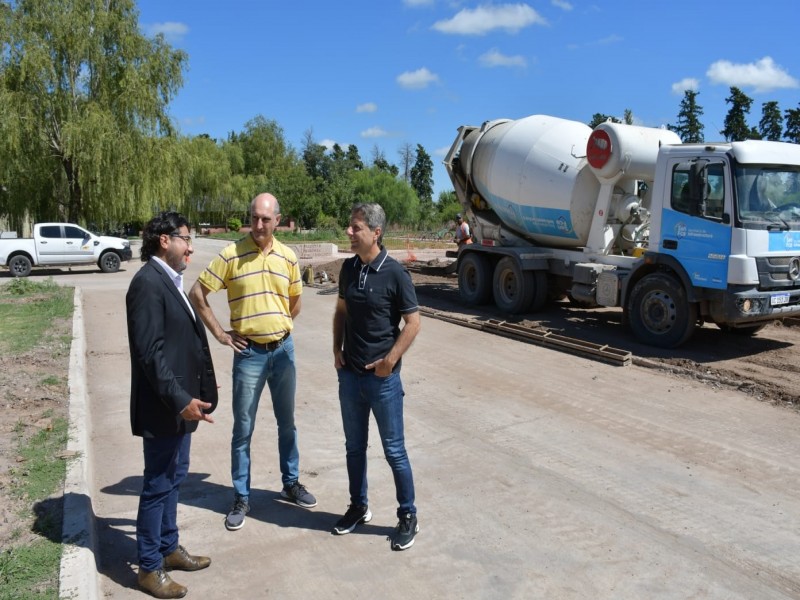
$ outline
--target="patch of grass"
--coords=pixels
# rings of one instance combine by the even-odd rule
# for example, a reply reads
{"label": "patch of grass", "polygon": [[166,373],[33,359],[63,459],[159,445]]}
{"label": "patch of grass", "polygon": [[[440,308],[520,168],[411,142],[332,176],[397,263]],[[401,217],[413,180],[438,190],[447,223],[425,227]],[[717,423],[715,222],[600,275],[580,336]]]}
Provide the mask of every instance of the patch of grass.
{"label": "patch of grass", "polygon": [[48,341],[48,333],[54,320],[68,318],[73,314],[73,289],[59,286],[50,278],[42,282],[38,282],[18,277],[0,289],[0,350],[18,353],[27,351]]}
{"label": "patch of grass", "polygon": [[[0,600],[58,598],[63,501],[60,494],[66,474],[66,461],[59,457],[68,439],[68,421],[50,410],[41,417],[49,420],[44,427],[32,427],[20,418],[13,429],[17,444],[16,453],[21,459],[11,471],[11,483],[3,492],[5,499],[16,498],[27,507],[19,516],[19,532],[32,532],[38,536],[32,542],[29,533],[22,542],[13,534],[14,545],[0,552]],[[64,334],[64,323],[71,318],[73,310],[73,289],[58,286],[52,279],[40,282],[20,278],[0,287],[0,353],[19,354],[32,351],[53,358],[69,352],[71,337]],[[42,373],[41,385],[62,385],[67,373],[62,375]]]}
{"label": "patch of grass", "polygon": [[58,598],[58,570],[61,554],[61,545],[48,539],[41,539],[30,545],[6,550],[0,554],[0,600],[33,600],[54,599]]}
{"label": "patch of grass", "polygon": [[63,483],[66,472],[66,464],[64,460],[56,457],[64,448],[68,439],[68,423],[66,419],[57,418],[52,421],[50,426],[39,430],[20,446],[17,453],[24,461],[14,470],[15,476],[14,493],[32,502],[43,499],[55,492]]}

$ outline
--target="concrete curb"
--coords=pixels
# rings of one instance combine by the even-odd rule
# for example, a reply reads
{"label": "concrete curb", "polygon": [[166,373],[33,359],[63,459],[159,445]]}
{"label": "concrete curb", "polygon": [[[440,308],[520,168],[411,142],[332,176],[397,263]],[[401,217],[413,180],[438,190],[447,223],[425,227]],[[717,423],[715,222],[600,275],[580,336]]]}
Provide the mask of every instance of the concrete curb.
{"label": "concrete curb", "polygon": [[100,596],[96,557],[97,539],[90,487],[92,458],[88,436],[88,399],[86,385],[86,346],[83,313],[83,295],[80,287],[76,287],[74,294],[73,335],[71,348],[69,370],[69,437],[66,451],[75,453],[75,457],[68,462],[64,491],[62,542],[62,555],[60,569],[59,597],[65,599],[97,600]]}

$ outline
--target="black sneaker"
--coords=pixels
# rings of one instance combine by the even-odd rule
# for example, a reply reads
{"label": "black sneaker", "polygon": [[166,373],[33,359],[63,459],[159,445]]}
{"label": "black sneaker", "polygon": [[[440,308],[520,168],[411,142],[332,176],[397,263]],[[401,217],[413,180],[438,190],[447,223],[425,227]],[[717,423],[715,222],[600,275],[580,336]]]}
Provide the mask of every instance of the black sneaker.
{"label": "black sneaker", "polygon": [[241,496],[236,496],[232,507],[225,520],[225,526],[229,531],[237,530],[243,527],[246,515],[250,509],[248,499]]}
{"label": "black sneaker", "polygon": [[416,514],[408,513],[400,517],[396,530],[392,538],[391,544],[392,550],[404,550],[411,547],[414,543],[415,536],[419,530]]}
{"label": "black sneaker", "polygon": [[281,490],[281,495],[283,498],[291,501],[302,507],[309,508],[313,507],[317,505],[317,499],[302,485],[297,481]]}
{"label": "black sneaker", "polygon": [[331,532],[336,535],[344,535],[353,531],[359,524],[369,522],[372,518],[372,514],[367,506],[359,506],[351,504],[342,518],[340,518]]}

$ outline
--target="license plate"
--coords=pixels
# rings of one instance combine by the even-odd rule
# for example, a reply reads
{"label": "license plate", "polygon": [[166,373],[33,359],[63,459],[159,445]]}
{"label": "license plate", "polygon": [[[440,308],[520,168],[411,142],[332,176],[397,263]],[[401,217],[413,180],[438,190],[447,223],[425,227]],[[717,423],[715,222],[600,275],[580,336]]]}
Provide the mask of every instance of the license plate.
{"label": "license plate", "polygon": [[775,294],[770,297],[770,305],[773,306],[788,304],[790,300],[790,294]]}

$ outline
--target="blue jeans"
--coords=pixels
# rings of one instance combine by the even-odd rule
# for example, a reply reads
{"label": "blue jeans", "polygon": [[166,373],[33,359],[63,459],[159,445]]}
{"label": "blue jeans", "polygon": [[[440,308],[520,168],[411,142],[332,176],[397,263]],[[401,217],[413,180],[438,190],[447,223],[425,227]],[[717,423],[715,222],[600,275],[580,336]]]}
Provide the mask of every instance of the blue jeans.
{"label": "blue jeans", "polygon": [[251,484],[250,465],[250,453],[251,439],[254,431],[258,406],[265,384],[269,387],[275,417],[277,422],[279,459],[283,485],[288,486],[299,479],[299,455],[294,417],[296,382],[296,374],[293,339],[291,335],[274,351],[250,347],[234,355],[233,368],[233,396],[232,407],[234,420],[231,447],[231,473],[235,495],[248,498]]}
{"label": "blue jeans", "polygon": [[177,506],[180,485],[188,473],[191,441],[191,433],[176,436],[149,438],[143,438],[144,469],[143,486],[139,501],[136,528],[138,559],[140,570],[153,571],[162,568],[163,557],[173,552],[178,545]]}
{"label": "blue jeans", "polygon": [[405,447],[403,415],[403,404],[404,392],[399,373],[394,373],[385,378],[376,376],[372,372],[360,373],[344,368],[338,370],[339,396],[345,440],[350,499],[353,505],[368,506],[367,455],[370,411],[374,414],[386,459],[393,472],[398,505],[397,516],[409,513],[416,514],[414,485],[412,471]]}

